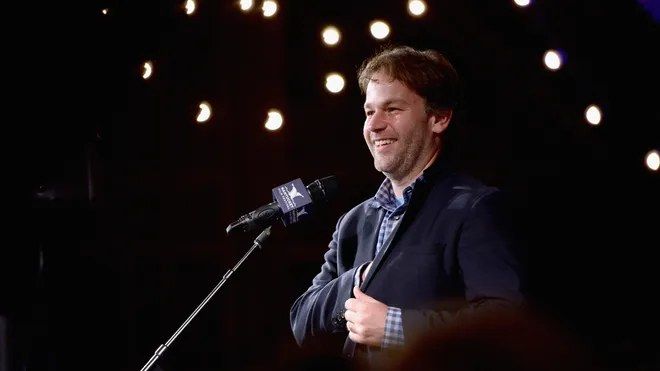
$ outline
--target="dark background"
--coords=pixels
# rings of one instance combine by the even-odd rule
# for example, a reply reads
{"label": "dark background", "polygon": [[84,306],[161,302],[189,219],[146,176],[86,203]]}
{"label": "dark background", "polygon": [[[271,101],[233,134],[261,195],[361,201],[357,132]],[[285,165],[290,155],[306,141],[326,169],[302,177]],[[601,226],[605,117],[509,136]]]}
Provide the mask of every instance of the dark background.
{"label": "dark background", "polygon": [[[387,42],[442,50],[454,63],[464,83],[464,100],[450,133],[447,155],[468,173],[513,193],[529,275],[529,302],[584,344],[597,362],[610,369],[645,370],[658,366],[657,271],[658,175],[644,167],[644,155],[658,146],[659,28],[651,13],[636,1],[540,1],[523,10],[506,1],[430,1],[426,16],[417,20],[406,13],[406,1],[281,1],[277,17],[264,20],[257,8],[244,14],[233,1],[200,1],[194,16],[186,16],[180,1],[95,1],[32,5],[4,17],[19,24],[9,35],[9,58],[18,68],[5,71],[12,87],[6,124],[20,133],[6,137],[12,150],[6,159],[18,169],[8,182],[19,187],[8,196],[21,207],[13,213],[1,259],[2,289],[0,313],[6,320],[10,370],[138,370],[247,250],[254,236],[225,237],[224,227],[238,216],[270,200],[270,189],[296,177],[307,183],[332,173],[340,179],[340,195],[311,221],[288,228],[276,228],[266,249],[251,257],[169,350],[160,364],[164,370],[261,369],[285,364],[298,353],[287,322],[290,304],[305,290],[318,270],[337,218],[355,204],[373,195],[383,176],[376,172],[362,138],[362,100],[355,79],[356,67],[385,43],[370,38],[367,24],[377,17],[388,21],[393,31]],[[551,47],[566,52],[566,66],[554,73],[542,67],[542,54]],[[331,70],[343,73],[348,83],[341,95],[328,94],[322,83]],[[323,47],[319,32],[329,23],[342,30],[342,42],[334,48]],[[262,127],[270,107],[284,112],[283,129],[270,133]],[[583,115],[586,105],[598,104],[605,115],[600,126],[587,125]],[[196,124],[197,105],[204,100],[212,104],[213,116],[208,123]],[[140,77],[145,60],[154,61],[155,73],[148,81]]]}

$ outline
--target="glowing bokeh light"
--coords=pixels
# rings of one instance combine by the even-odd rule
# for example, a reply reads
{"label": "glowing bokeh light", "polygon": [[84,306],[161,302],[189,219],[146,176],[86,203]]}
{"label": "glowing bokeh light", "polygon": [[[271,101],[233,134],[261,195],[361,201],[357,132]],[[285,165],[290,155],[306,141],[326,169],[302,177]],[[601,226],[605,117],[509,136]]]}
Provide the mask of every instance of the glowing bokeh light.
{"label": "glowing bokeh light", "polygon": [[262,5],[262,9],[264,17],[271,17],[275,15],[278,9],[278,5],[275,1],[271,0],[265,0]]}
{"label": "glowing bokeh light", "polygon": [[143,64],[143,71],[142,78],[146,80],[147,79],[148,79],[152,76],[153,72],[153,65],[151,61],[148,61]]}
{"label": "glowing bokeh light", "polygon": [[240,3],[239,3],[241,10],[246,11],[251,10],[254,4],[253,0],[240,0]]}
{"label": "glowing bokeh light", "polygon": [[645,159],[646,165],[649,169],[653,171],[657,171],[660,167],[660,155],[657,150],[653,150],[649,152],[648,152]]}
{"label": "glowing bokeh light", "polygon": [[345,85],[345,81],[342,75],[338,73],[331,73],[326,76],[325,88],[332,93],[338,93],[342,91]]}
{"label": "glowing bokeh light", "polygon": [[200,109],[198,114],[196,120],[198,123],[202,123],[208,121],[211,115],[211,107],[207,102],[203,102],[198,105]]}
{"label": "glowing bokeh light", "polygon": [[322,35],[323,41],[326,45],[332,46],[337,44],[340,40],[341,39],[341,35],[339,31],[336,27],[332,26],[328,26],[322,31]]}
{"label": "glowing bokeh light", "polygon": [[411,15],[416,16],[420,16],[424,14],[426,10],[426,4],[424,1],[420,0],[410,0],[408,3],[408,10]]}
{"label": "glowing bokeh light", "polygon": [[196,4],[194,0],[187,0],[184,7],[185,7],[186,13],[186,14],[191,15],[193,14],[196,8]]}
{"label": "glowing bokeh light", "polygon": [[599,107],[595,105],[589,105],[585,111],[585,117],[588,123],[592,125],[599,125],[602,119],[602,113]]}
{"label": "glowing bokeh light", "polygon": [[521,7],[525,7],[529,5],[530,5],[531,1],[529,0],[514,0],[514,2],[517,6]]}
{"label": "glowing bokeh light", "polygon": [[283,124],[283,116],[278,110],[272,109],[268,111],[268,117],[264,125],[267,130],[273,131],[277,130],[281,128]]}
{"label": "glowing bokeh light", "polygon": [[559,69],[562,65],[562,58],[559,52],[558,52],[554,50],[548,50],[544,55],[544,63],[547,68],[554,71]]}
{"label": "glowing bokeh light", "polygon": [[370,27],[370,31],[373,37],[380,40],[384,39],[388,36],[390,32],[390,28],[388,24],[383,21],[378,20],[376,21],[371,22]]}

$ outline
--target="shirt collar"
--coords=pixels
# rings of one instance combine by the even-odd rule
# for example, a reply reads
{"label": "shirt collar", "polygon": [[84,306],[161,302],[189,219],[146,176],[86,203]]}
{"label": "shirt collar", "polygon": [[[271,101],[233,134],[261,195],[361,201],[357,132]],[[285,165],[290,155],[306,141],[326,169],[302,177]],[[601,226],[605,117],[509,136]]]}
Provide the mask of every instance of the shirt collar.
{"label": "shirt collar", "polygon": [[[404,189],[403,195],[405,200],[402,207],[406,208],[416,184],[430,181],[437,176],[449,170],[449,166],[444,158],[439,155],[434,162],[426,169],[423,172],[411,185]],[[385,178],[375,195],[369,204],[370,207],[375,208],[383,207],[389,211],[394,211],[397,207],[394,193],[391,182],[388,178]]]}
{"label": "shirt collar", "polygon": [[[391,212],[395,211],[397,208],[396,196],[393,190],[391,179],[385,178],[369,205],[373,208],[378,208],[382,207]],[[405,188],[403,192],[404,202],[401,207],[406,207],[410,199],[416,183],[422,180],[424,176],[420,175],[411,185]]]}

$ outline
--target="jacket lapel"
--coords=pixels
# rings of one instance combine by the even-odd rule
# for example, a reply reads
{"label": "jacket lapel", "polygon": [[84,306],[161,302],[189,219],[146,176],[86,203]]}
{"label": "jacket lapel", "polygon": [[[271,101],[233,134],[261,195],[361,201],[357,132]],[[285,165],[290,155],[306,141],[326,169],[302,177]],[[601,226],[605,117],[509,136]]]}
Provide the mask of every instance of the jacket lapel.
{"label": "jacket lapel", "polygon": [[[358,233],[361,237],[358,241],[358,247],[355,259],[354,267],[357,267],[368,261],[372,261],[375,251],[376,240],[378,236],[379,227],[385,214],[383,210],[379,208],[368,207],[366,214],[362,223],[358,224]],[[351,339],[347,336],[344,343],[343,352],[346,357],[353,357],[357,344],[350,340]],[[352,292],[350,297],[353,297]]]}
{"label": "jacket lapel", "polygon": [[368,207],[365,218],[364,218],[363,222],[358,225],[360,238],[358,242],[358,248],[356,254],[354,267],[357,267],[365,262],[373,260],[375,250],[376,240],[378,236],[379,227],[384,215],[384,210]]}

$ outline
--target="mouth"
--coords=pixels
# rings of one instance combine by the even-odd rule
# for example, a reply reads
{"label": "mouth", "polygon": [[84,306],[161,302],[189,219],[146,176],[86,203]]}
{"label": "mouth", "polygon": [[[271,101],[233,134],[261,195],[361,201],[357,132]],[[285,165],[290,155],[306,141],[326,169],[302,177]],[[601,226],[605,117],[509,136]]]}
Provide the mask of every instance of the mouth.
{"label": "mouth", "polygon": [[377,148],[382,148],[391,144],[395,142],[397,140],[393,139],[379,139],[374,141],[373,140],[374,147]]}

